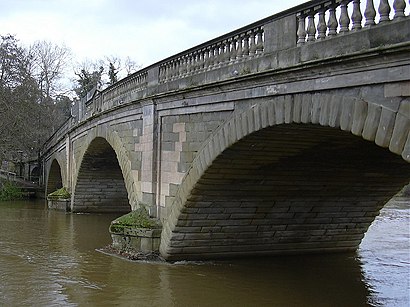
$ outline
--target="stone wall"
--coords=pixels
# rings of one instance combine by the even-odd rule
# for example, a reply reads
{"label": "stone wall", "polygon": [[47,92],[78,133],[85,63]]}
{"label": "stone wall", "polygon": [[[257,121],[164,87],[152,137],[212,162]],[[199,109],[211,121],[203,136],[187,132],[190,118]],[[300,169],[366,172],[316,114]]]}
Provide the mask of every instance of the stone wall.
{"label": "stone wall", "polygon": [[231,113],[230,111],[220,112],[198,113],[182,115],[166,116],[162,117],[161,130],[160,178],[160,203],[163,208],[162,212],[163,219],[167,215],[165,210],[171,206],[178,188],[181,183],[184,176],[190,167],[198,151],[211,134],[218,128]]}

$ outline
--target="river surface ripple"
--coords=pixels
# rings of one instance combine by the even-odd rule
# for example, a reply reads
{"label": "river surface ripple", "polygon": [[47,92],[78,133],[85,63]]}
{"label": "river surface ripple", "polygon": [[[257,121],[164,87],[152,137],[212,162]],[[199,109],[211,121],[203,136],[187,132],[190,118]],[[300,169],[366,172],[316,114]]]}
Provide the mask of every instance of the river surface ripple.
{"label": "river surface ripple", "polygon": [[103,247],[111,242],[108,232],[109,224],[117,215],[79,214],[69,214],[46,210],[43,202],[0,202],[0,306],[410,306],[410,202],[403,198],[389,203],[372,225],[356,253],[307,256],[294,256],[225,261],[205,262],[152,263],[132,262],[100,253],[96,249]]}

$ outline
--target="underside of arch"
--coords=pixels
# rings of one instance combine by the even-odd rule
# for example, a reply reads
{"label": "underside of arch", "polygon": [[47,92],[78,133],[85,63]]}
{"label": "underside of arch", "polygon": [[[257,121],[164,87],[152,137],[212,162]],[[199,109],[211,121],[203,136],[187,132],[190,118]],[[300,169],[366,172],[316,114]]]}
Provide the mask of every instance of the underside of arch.
{"label": "underside of arch", "polygon": [[169,259],[196,259],[256,255],[322,252],[356,250],[369,226],[385,203],[410,180],[410,165],[400,157],[370,142],[338,129],[310,124],[286,124],[266,128],[248,135],[219,154],[190,190],[167,242],[167,246],[161,246],[163,256]]}
{"label": "underside of arch", "polygon": [[97,137],[92,141],[84,155],[79,171],[74,194],[74,199],[72,207],[72,212],[130,212],[131,208],[129,203],[127,190],[125,186],[123,175],[115,152],[108,142],[104,138]]}
{"label": "underside of arch", "polygon": [[46,191],[46,195],[51,193],[63,187],[63,181],[62,176],[61,167],[57,160],[55,159],[51,162],[51,166],[48,175],[47,186]]}

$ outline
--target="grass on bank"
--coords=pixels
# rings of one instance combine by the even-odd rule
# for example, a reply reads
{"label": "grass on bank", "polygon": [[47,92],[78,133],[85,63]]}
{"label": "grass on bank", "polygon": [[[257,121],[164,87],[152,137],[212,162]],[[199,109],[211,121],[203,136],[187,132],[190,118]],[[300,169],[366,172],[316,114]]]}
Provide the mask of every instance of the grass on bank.
{"label": "grass on bank", "polygon": [[22,190],[14,183],[10,181],[2,181],[4,182],[0,182],[0,201],[8,201],[21,199],[23,197]]}

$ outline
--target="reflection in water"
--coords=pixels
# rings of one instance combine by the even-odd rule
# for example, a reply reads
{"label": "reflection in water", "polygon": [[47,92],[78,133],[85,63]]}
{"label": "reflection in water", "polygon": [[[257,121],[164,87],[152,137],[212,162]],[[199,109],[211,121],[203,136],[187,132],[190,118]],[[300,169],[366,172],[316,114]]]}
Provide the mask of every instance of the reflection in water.
{"label": "reflection in water", "polygon": [[359,306],[374,305],[403,306],[408,305],[409,275],[410,262],[409,223],[410,210],[408,202],[397,203],[384,210],[367,235],[358,253],[266,258],[198,263],[135,263],[100,253],[94,250],[110,243],[108,225],[115,215],[78,215],[44,210],[42,203],[0,203],[0,306],[203,306]]}
{"label": "reflection in water", "polygon": [[390,203],[386,209],[381,211],[380,215],[371,226],[362,243],[358,252],[362,263],[364,280],[371,292],[369,303],[378,306],[410,306],[410,201],[402,199]]}

